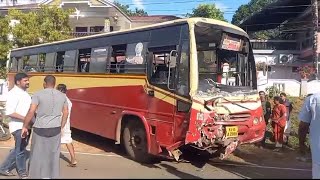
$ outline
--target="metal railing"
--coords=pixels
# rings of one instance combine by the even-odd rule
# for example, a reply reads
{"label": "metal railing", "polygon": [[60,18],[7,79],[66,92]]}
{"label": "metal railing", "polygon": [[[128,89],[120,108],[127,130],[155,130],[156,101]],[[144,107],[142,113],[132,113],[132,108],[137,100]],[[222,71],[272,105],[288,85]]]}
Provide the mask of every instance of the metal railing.
{"label": "metal railing", "polygon": [[75,38],[78,37],[82,37],[92,35],[103,33],[104,32],[73,32],[72,31],[71,36]]}

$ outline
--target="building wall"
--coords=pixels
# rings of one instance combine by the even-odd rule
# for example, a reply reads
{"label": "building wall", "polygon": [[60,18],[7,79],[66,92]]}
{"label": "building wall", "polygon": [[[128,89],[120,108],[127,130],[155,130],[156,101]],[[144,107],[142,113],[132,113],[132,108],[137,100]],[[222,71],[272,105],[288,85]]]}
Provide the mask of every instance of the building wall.
{"label": "building wall", "polygon": [[132,24],[132,28],[134,28],[144,26],[155,24],[158,22],[134,22],[133,20]]}
{"label": "building wall", "polygon": [[[33,4],[41,2],[41,0],[17,0],[15,3],[15,5],[20,5],[29,4]],[[11,6],[13,5],[13,1],[11,0],[4,0],[1,2],[0,0],[0,7],[3,6]]]}

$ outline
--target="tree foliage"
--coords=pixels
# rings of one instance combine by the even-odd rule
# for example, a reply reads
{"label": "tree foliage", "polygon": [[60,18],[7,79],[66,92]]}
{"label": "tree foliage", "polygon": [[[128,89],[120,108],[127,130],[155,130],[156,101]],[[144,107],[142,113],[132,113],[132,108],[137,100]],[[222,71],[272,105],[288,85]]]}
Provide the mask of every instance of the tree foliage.
{"label": "tree foliage", "polygon": [[125,5],[120,3],[116,1],[115,3],[114,1],[114,5],[115,5],[122,11],[127,15],[130,16],[148,16],[148,13],[142,9],[135,8],[135,10],[130,10],[130,6],[129,5]]}
{"label": "tree foliage", "polygon": [[12,43],[9,41],[8,36],[8,35],[10,31],[9,26],[9,22],[7,17],[0,17],[0,60],[0,64],[2,64],[6,61],[1,61],[1,60],[5,60],[7,58],[7,54],[9,50],[12,46]]}
{"label": "tree foliage", "polygon": [[200,4],[196,9],[195,7],[190,15],[188,12],[187,17],[199,17],[210,18],[224,21],[228,21],[224,18],[224,13],[218,8],[217,8],[215,4]]}
{"label": "tree foliage", "polygon": [[[265,7],[271,3],[272,3],[278,0],[251,0],[248,4],[242,5],[238,8],[233,17],[231,22],[236,25],[239,25],[250,16],[251,16],[255,13],[260,11]],[[279,30],[277,29],[271,29],[269,30],[265,30],[257,32],[251,33],[249,33],[250,37],[256,39],[270,39],[285,38],[289,38],[287,37],[283,37],[279,36]]]}
{"label": "tree foliage", "polygon": [[233,17],[231,22],[236,25],[240,25],[240,23],[253,14],[260,11],[265,7],[271,3],[272,3],[278,0],[251,0],[248,4],[242,5],[237,9]]}
{"label": "tree foliage", "polygon": [[[17,47],[21,47],[33,45],[60,40],[66,39],[70,37],[72,31],[69,25],[69,16],[75,9],[64,10],[55,6],[51,7],[47,6],[41,6],[39,10],[35,11],[31,11],[27,13],[14,9],[10,9],[7,16],[0,19],[0,61],[5,62],[8,51],[12,46]],[[13,26],[9,26],[9,23],[13,20],[20,22]],[[7,35],[11,34],[13,38],[10,42]]]}

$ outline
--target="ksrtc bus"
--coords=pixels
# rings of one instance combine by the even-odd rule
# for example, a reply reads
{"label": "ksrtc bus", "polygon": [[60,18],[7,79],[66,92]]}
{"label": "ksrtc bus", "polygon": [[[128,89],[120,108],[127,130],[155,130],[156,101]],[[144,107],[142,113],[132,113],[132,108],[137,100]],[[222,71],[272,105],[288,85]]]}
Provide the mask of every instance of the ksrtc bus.
{"label": "ksrtc bus", "polygon": [[71,114],[71,127],[112,139],[123,145],[131,158],[141,162],[147,162],[155,155],[164,155],[178,159],[181,153],[179,148],[186,145],[213,153],[219,153],[223,159],[240,144],[257,142],[263,139],[265,131],[265,124],[260,100],[256,90],[257,86],[255,63],[248,35],[240,28],[225,22],[211,19],[199,18],[186,18],[123,31],[113,32],[20,48],[12,50],[8,64],[10,87],[14,87],[13,76],[18,72],[27,72],[30,76],[30,86],[29,90],[31,94],[41,89],[44,77],[49,74],[54,75],[57,79],[57,83],[65,83],[68,88],[67,96],[71,99],[73,106]]}

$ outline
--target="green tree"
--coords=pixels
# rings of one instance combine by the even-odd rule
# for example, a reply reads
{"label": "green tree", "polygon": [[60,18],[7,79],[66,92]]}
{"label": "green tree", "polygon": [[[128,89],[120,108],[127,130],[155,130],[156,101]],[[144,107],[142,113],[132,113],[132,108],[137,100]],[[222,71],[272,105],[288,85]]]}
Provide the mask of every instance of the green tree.
{"label": "green tree", "polygon": [[5,62],[7,58],[7,54],[9,50],[12,46],[12,43],[9,41],[8,36],[10,32],[9,25],[9,21],[7,17],[0,17],[0,66],[5,64]]}
{"label": "green tree", "polygon": [[[231,23],[236,25],[238,26],[249,17],[253,14],[258,12],[260,11],[268,5],[278,0],[251,0],[248,4],[242,5],[239,7],[233,16]],[[280,39],[284,38],[286,39],[291,37],[289,36],[279,36],[280,33],[278,29],[277,28],[275,29],[265,30],[257,32],[251,33],[249,33],[250,37],[256,39]]]}
{"label": "green tree", "polygon": [[[4,17],[0,17],[0,72],[5,64],[9,50],[13,47],[21,47],[39,44],[42,43],[49,42],[66,39],[70,37],[71,33],[71,29],[69,25],[69,16],[74,10],[72,9],[68,10],[64,10],[60,8],[56,7],[41,6],[39,10],[26,13],[13,9],[9,10],[8,16]],[[20,22],[13,27],[9,26],[11,20],[17,20]],[[9,40],[8,35],[12,35],[13,38]]]}
{"label": "green tree", "polygon": [[125,5],[120,3],[116,1],[115,0],[114,5],[115,5],[123,12],[127,15],[130,16],[148,16],[148,13],[142,9],[135,8],[135,10],[134,11],[130,10],[130,6],[129,5]]}
{"label": "green tree", "polygon": [[241,25],[239,24],[254,13],[261,11],[261,9],[262,9],[271,3],[272,3],[278,0],[251,0],[248,4],[242,5],[239,7],[233,16],[231,23],[237,25]]}
{"label": "green tree", "polygon": [[74,10],[72,9],[68,10],[64,10],[55,6],[51,7],[47,6],[43,6],[37,11],[33,11],[26,13],[21,11],[13,9],[14,10],[9,10],[8,17],[10,20],[14,19],[20,22],[12,28],[12,32],[14,39],[14,44],[19,47],[34,45],[42,43],[49,42],[66,39],[70,37],[71,31],[69,24],[69,16]]}
{"label": "green tree", "polygon": [[224,21],[228,21],[224,18],[224,13],[218,8],[217,8],[215,4],[200,4],[196,9],[195,7],[190,15],[189,13],[185,16],[190,17],[199,17],[210,18]]}

